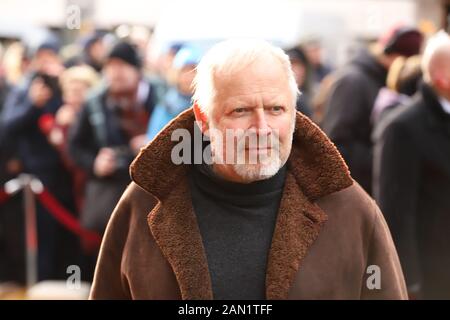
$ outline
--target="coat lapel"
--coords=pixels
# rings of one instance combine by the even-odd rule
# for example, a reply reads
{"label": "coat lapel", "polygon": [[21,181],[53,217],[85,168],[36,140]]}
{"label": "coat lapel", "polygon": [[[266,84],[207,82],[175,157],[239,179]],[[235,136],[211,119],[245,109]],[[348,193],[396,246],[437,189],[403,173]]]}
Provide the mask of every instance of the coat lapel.
{"label": "coat lapel", "polygon": [[321,228],[327,219],[326,215],[318,206],[311,203],[303,193],[297,184],[292,174],[288,172],[286,179],[275,228],[268,260],[266,279],[266,299],[287,299],[291,285],[305,255],[307,251],[319,234]]}
{"label": "coat lapel", "polygon": [[182,299],[212,299],[212,288],[204,247],[194,212],[186,179],[182,179],[179,183],[163,202],[159,202],[155,208],[148,216],[148,224],[155,240],[166,258],[172,267],[181,291]]}

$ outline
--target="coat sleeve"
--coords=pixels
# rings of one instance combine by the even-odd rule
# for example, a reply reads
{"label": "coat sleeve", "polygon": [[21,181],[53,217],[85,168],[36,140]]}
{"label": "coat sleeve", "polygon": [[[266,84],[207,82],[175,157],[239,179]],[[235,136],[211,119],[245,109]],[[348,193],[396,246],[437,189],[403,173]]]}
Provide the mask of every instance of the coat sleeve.
{"label": "coat sleeve", "polygon": [[402,123],[395,121],[386,126],[375,146],[374,159],[374,195],[382,211],[391,230],[405,273],[408,288],[420,287],[420,271],[417,229],[417,211],[416,213],[418,194],[420,165],[418,156],[415,151],[413,136]]}
{"label": "coat sleeve", "polygon": [[363,278],[361,294],[361,299],[408,299],[406,287],[403,274],[398,256],[388,227],[383,216],[375,203],[373,203],[373,208],[375,215],[367,255],[366,273]]}
{"label": "coat sleeve", "polygon": [[129,188],[122,196],[112,214],[104,235],[97,263],[89,299],[93,300],[120,299],[132,299],[127,279],[123,273],[121,267],[127,238],[129,232],[130,218],[129,220],[130,212]]}

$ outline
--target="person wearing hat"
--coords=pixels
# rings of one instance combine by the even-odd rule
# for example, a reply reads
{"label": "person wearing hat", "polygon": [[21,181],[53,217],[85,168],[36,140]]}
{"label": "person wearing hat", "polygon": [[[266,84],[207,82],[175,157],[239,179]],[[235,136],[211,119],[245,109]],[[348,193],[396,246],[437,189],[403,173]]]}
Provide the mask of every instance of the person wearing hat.
{"label": "person wearing hat", "polygon": [[389,69],[386,82],[386,86],[380,89],[372,110],[371,121],[374,127],[373,134],[377,131],[377,125],[392,111],[399,106],[407,104],[418,90],[422,81],[421,60],[421,55],[415,55],[407,58],[400,56],[393,62]]}
{"label": "person wearing hat", "polygon": [[181,112],[191,106],[192,102],[192,83],[195,76],[195,69],[200,59],[200,54],[199,50],[193,47],[185,46],[179,50],[174,59],[172,65],[173,74],[175,85],[170,87],[164,96],[162,102],[156,106],[148,127],[147,135],[149,140],[153,139],[157,134],[167,123]]}
{"label": "person wearing hat", "polygon": [[380,123],[374,135],[374,196],[386,218],[399,254],[410,296],[419,299],[450,299],[450,232],[450,158],[450,35],[442,30],[428,39],[421,62],[424,83],[420,86],[418,92],[410,102],[393,110]]}
{"label": "person wearing hat", "polygon": [[82,110],[69,135],[69,151],[75,163],[86,171],[88,175],[86,185],[84,205],[81,214],[82,223],[88,229],[103,233],[111,211],[130,181],[128,167],[146,139],[145,135],[149,120],[154,108],[156,100],[154,87],[148,80],[143,77],[141,69],[142,63],[138,52],[134,46],[127,42],[122,41],[114,45],[106,59],[103,71],[105,85],[91,94],[88,98]]}
{"label": "person wearing hat", "polygon": [[99,33],[95,33],[90,35],[83,39],[82,38],[81,44],[83,49],[82,58],[82,62],[90,66],[96,71],[100,73],[102,69],[106,53],[106,49],[104,44],[102,35]]}
{"label": "person wearing hat", "polygon": [[372,148],[371,135],[372,131],[371,116],[374,103],[380,89],[386,85],[387,70],[397,57],[402,56],[408,57],[419,53],[423,39],[422,34],[416,29],[402,26],[394,28],[381,37],[375,45],[358,53],[350,63],[336,73],[334,82],[330,89],[325,105],[325,112],[321,127],[339,149],[347,163],[355,180],[359,182],[367,192],[371,194],[372,178]]}

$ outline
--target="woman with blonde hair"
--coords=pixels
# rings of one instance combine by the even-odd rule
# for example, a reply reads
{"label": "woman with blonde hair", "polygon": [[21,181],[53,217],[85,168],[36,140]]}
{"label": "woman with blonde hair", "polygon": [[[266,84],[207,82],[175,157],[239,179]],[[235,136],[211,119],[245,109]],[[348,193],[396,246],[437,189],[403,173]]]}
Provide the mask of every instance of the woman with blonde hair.
{"label": "woman with blonde hair", "polygon": [[84,65],[75,66],[65,70],[61,75],[59,79],[59,83],[62,91],[63,104],[58,110],[54,117],[49,115],[47,119],[43,118],[41,122],[41,128],[46,128],[48,140],[51,144],[57,148],[66,167],[70,171],[72,175],[74,186],[74,196],[76,200],[77,209],[80,209],[82,202],[82,198],[85,181],[85,175],[83,171],[76,167],[67,151],[68,132],[75,121],[84,104],[86,98],[89,91],[98,84],[100,79],[96,72],[91,66]]}
{"label": "woman with blonde hair", "polygon": [[400,105],[406,104],[417,91],[422,78],[421,65],[421,55],[415,55],[407,58],[401,56],[396,58],[389,68],[385,87],[381,88],[375,101],[373,110],[372,111],[371,120],[374,125],[381,121],[389,111]]}

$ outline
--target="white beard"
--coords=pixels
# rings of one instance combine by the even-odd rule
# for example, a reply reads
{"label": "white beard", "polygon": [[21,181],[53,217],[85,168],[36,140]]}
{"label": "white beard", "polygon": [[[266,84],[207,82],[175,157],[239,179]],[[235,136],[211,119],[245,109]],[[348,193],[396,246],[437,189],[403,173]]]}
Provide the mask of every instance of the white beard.
{"label": "white beard", "polygon": [[245,181],[250,182],[267,179],[275,175],[284,164],[282,164],[280,159],[278,156],[273,159],[267,164],[236,164],[232,165],[235,172]]}
{"label": "white beard", "polygon": [[[232,167],[236,174],[240,176],[246,183],[267,179],[275,175],[284,165],[288,159],[289,153],[282,158],[279,142],[271,144],[276,148],[271,149],[270,155],[260,155],[250,161],[258,160],[259,161],[246,163],[246,162],[241,160],[246,158],[238,156],[244,154],[245,150],[241,149],[237,151],[238,157],[237,163],[227,163],[223,157],[221,148],[216,148],[215,144],[211,142],[211,149],[213,152],[213,163],[226,163]],[[287,150],[291,150],[293,129],[291,135],[290,144],[287,148]]]}

